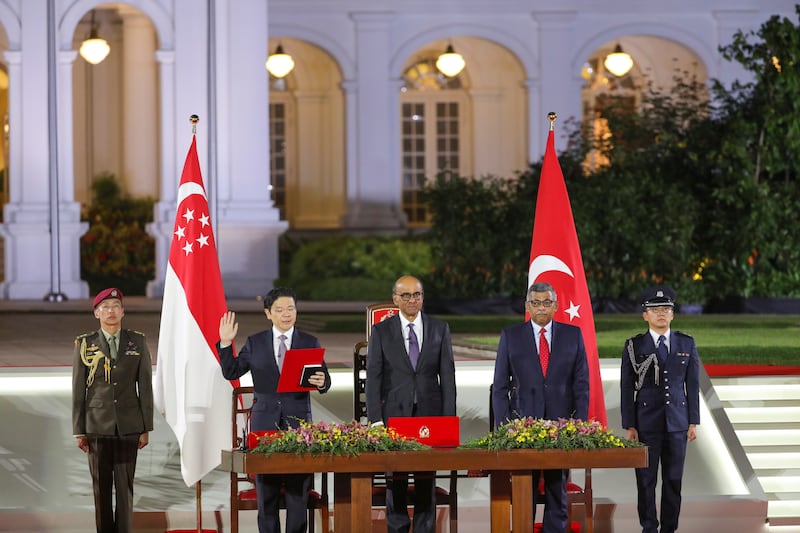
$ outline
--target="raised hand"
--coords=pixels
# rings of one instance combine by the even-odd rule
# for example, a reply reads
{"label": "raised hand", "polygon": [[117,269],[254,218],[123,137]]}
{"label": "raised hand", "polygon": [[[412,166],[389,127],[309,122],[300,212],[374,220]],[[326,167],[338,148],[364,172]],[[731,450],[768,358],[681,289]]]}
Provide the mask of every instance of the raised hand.
{"label": "raised hand", "polygon": [[232,343],[235,338],[238,331],[238,324],[235,320],[235,313],[230,311],[229,311],[221,316],[219,329],[220,343],[220,347],[226,347],[232,344]]}

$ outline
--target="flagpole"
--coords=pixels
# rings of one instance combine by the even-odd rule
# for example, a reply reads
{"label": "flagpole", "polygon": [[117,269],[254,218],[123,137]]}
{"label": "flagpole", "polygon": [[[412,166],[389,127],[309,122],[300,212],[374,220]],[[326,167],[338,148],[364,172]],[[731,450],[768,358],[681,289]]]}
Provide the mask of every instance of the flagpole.
{"label": "flagpole", "polygon": [[[196,529],[197,533],[203,533],[202,520],[202,491],[201,480],[197,480],[196,484]],[[192,126],[192,135],[196,136],[196,129],[200,119],[198,115],[192,114],[189,119]]]}
{"label": "flagpole", "polygon": [[196,517],[197,533],[203,533],[202,520],[202,495],[201,480],[196,481]]}
{"label": "flagpole", "polygon": [[547,116],[550,123],[550,131],[554,131],[554,125],[557,118],[557,113],[550,111]]}

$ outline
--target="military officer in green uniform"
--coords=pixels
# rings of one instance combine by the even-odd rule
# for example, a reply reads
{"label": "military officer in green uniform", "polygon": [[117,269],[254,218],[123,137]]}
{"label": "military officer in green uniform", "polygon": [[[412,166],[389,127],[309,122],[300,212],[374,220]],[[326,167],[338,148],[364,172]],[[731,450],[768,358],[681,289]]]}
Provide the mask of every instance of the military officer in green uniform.
{"label": "military officer in green uniform", "polygon": [[[73,431],[78,447],[87,454],[94,492],[96,526],[98,533],[132,532],[134,475],[138,450],[148,445],[148,434],[153,428],[153,406],[151,357],[143,333],[121,328],[124,313],[122,292],[116,288],[109,288],[99,292],[93,301],[94,315],[99,321],[101,329],[78,336],[75,340],[73,367],[73,405],[72,409]],[[111,502],[116,495],[116,508]]]}

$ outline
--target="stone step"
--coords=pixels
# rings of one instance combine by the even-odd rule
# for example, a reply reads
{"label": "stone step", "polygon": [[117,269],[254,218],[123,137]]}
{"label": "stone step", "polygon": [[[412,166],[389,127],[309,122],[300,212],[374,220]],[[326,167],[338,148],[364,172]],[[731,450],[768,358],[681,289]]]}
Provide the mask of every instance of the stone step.
{"label": "stone step", "polygon": [[[748,424],[748,429],[750,429],[750,424],[757,424],[761,425],[774,424],[781,424],[782,428],[787,429],[800,429],[800,403],[795,406],[774,406],[766,407],[757,406],[739,407],[726,407],[725,411],[729,419],[736,429],[740,428],[740,424]],[[785,424],[797,425],[797,427],[793,428]]]}
{"label": "stone step", "polygon": [[800,470],[800,452],[794,451],[782,452],[755,452],[747,453],[747,456],[753,468],[758,472],[767,472],[775,470],[790,469]]}
{"label": "stone step", "polygon": [[761,402],[787,400],[794,401],[800,403],[800,383],[785,383],[771,384],[767,387],[754,378],[754,382],[745,384],[739,383],[718,383],[714,379],[714,389],[717,395],[722,402],[742,402],[757,401]]}
{"label": "stone step", "polygon": [[800,429],[767,429],[769,430],[761,429],[734,429],[742,445],[746,447],[751,446],[800,446]]}

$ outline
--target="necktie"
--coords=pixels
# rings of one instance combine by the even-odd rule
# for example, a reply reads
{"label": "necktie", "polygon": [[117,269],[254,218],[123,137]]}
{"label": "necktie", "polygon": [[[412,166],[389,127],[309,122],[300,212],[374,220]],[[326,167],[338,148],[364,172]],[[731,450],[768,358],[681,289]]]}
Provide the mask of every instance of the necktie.
{"label": "necktie", "polygon": [[279,335],[280,344],[279,342],[278,361],[279,371],[282,371],[282,368],[287,348],[285,341],[286,341],[288,337],[284,335]]}
{"label": "necktie", "polygon": [[663,363],[666,361],[668,354],[668,349],[666,343],[666,339],[664,335],[661,335],[658,340],[657,352],[660,362]]}
{"label": "necktie", "polygon": [[419,357],[419,348],[418,339],[414,330],[414,324],[408,324],[409,332],[409,342],[408,353],[411,364],[414,369],[416,369],[417,364]]}
{"label": "necktie", "polygon": [[112,360],[116,360],[117,359],[117,355],[116,336],[111,335],[108,340],[110,356]]}
{"label": "necktie", "polygon": [[540,360],[543,376],[546,376],[549,360],[550,352],[548,343],[545,335],[546,331],[546,328],[542,328],[540,331],[540,341],[539,350]]}

